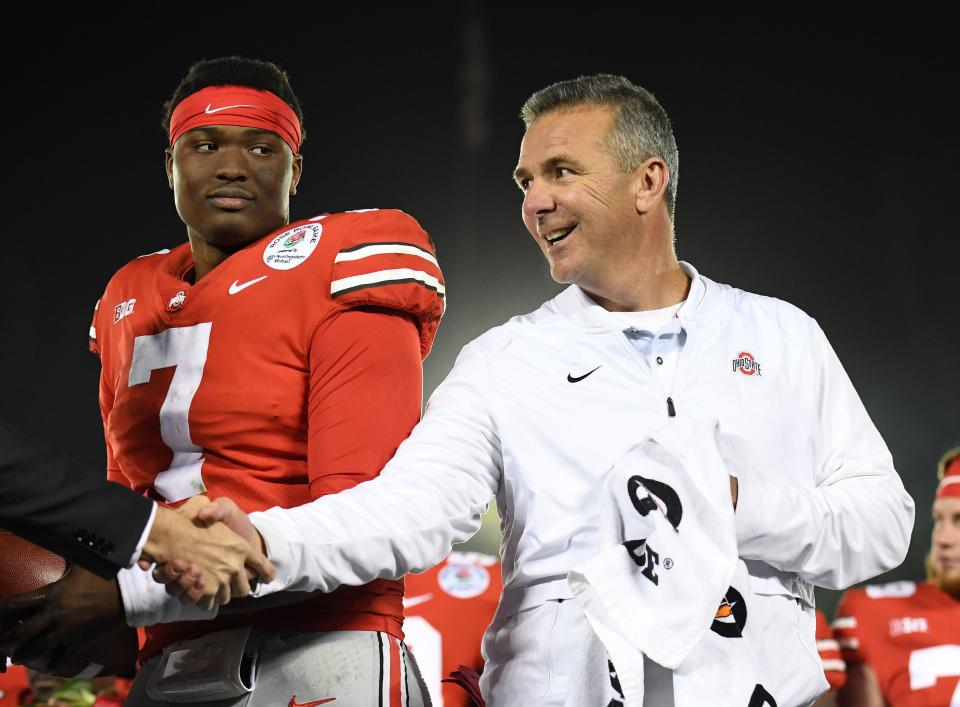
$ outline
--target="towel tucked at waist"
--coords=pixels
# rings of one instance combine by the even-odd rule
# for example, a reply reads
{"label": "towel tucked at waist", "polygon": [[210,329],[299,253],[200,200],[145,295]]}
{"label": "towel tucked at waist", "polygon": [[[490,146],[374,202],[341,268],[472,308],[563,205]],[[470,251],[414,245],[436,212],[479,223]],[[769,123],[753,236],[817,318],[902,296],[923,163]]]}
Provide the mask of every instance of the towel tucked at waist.
{"label": "towel tucked at waist", "polygon": [[[777,701],[768,690],[774,675],[767,658],[770,648],[762,634],[796,636],[799,607],[791,598],[753,596],[745,564],[738,559],[728,472],[719,451],[719,434],[716,421],[676,421],[643,441],[608,471],[603,488],[602,546],[596,556],[569,573],[568,582],[589,623],[578,644],[583,680],[572,684],[566,704],[577,707],[625,705],[724,705],[776,707]],[[762,601],[762,628],[752,639],[744,638],[751,607],[757,609]]]}

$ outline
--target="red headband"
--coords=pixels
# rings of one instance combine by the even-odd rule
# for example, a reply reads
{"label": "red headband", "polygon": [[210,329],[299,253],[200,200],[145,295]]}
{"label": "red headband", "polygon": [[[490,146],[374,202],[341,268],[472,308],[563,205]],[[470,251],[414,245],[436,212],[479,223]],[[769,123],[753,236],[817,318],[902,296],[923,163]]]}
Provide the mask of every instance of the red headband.
{"label": "red headband", "polygon": [[294,155],[298,154],[303,138],[299,119],[291,107],[272,92],[240,86],[211,86],[191,94],[178,103],[171,116],[169,137],[171,148],[185,132],[195,128],[214,125],[230,125],[259,128],[275,133],[288,144]]}
{"label": "red headband", "polygon": [[936,498],[948,497],[960,497],[960,455],[951,460],[949,464],[945,467],[943,476],[938,486],[936,494]]}

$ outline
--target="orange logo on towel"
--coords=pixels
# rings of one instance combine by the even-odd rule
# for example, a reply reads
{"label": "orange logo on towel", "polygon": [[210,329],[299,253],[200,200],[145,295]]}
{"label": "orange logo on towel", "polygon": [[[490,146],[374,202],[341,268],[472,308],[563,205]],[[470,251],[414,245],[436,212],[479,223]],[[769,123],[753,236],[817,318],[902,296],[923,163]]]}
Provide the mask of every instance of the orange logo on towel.
{"label": "orange logo on towel", "polygon": [[727,619],[732,616],[733,611],[733,607],[725,597],[717,610],[715,616],[716,619]]}
{"label": "orange logo on towel", "polygon": [[747,606],[741,594],[731,585],[722,599],[715,614],[711,627],[712,631],[726,638],[740,638],[747,621]]}

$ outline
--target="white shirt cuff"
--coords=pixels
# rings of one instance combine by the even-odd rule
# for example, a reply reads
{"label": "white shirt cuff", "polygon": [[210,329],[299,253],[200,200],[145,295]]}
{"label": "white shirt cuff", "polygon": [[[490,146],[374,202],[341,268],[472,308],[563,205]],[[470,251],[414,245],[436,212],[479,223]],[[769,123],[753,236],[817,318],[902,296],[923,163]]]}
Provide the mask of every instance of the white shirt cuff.
{"label": "white shirt cuff", "polygon": [[208,611],[191,604],[184,604],[177,598],[167,594],[165,586],[153,580],[151,571],[145,571],[136,566],[128,569],[121,569],[117,578],[126,618],[127,625],[138,627],[178,621],[207,620],[215,618],[219,610],[218,605]]}
{"label": "white shirt cuff", "polygon": [[276,569],[276,577],[270,582],[260,581],[252,591],[250,596],[255,598],[264,596],[285,590],[291,583],[294,578],[293,544],[290,538],[285,537],[280,523],[264,512],[254,512],[249,515],[250,520],[259,532],[265,544],[267,557]]}
{"label": "white shirt cuff", "polygon": [[152,529],[153,524],[155,520],[158,509],[158,505],[155,501],[152,506],[150,515],[132,555],[129,559],[125,567],[130,568],[139,560],[142,551]]}

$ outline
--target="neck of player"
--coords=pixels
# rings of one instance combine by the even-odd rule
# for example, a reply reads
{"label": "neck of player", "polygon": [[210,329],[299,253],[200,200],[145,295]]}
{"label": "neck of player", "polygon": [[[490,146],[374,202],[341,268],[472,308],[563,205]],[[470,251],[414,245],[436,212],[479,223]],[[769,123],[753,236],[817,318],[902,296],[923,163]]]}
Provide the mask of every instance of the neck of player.
{"label": "neck of player", "polygon": [[228,247],[215,245],[206,241],[188,229],[188,239],[191,247],[194,264],[193,273],[193,284],[195,284],[233,254],[247,247],[249,243]]}

